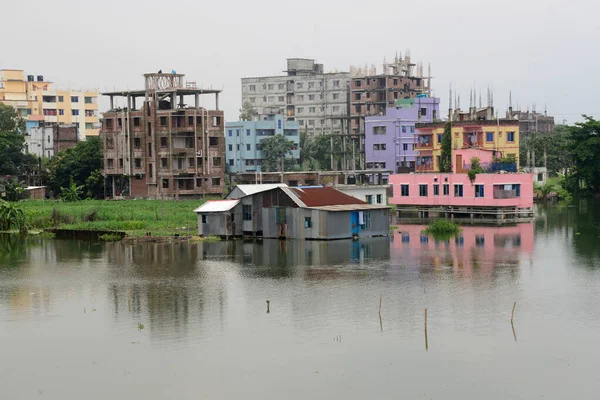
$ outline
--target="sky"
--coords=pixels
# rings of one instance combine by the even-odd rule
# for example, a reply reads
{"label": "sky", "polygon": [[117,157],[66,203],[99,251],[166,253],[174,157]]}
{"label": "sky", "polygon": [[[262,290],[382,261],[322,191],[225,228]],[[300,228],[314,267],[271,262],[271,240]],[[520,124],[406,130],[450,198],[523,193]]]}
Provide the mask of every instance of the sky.
{"label": "sky", "polygon": [[[487,86],[493,87],[495,104],[501,113],[505,112],[511,90],[514,107],[518,103],[523,110],[535,104],[538,111],[546,109],[559,121],[576,122],[581,114],[600,116],[600,73],[600,54],[597,50],[600,37],[600,3],[592,0],[506,0],[495,2],[480,0],[430,0],[426,1],[380,0],[309,0],[290,2],[270,0],[242,1],[205,1],[108,0],[92,1],[70,0],[4,1],[0,7],[3,37],[0,41],[0,68],[24,69],[27,74],[42,75],[60,88],[97,88],[101,91],[144,88],[142,73],[175,70],[201,86],[224,89],[219,102],[227,121],[237,120],[241,103],[241,77],[280,75],[286,67],[286,58],[313,58],[324,65],[325,71],[348,71],[350,65],[375,64],[380,71],[384,57],[391,60],[398,51],[410,50],[413,61],[431,63],[434,94],[442,99],[441,110],[447,110],[449,85],[460,94],[462,109],[468,107],[470,88],[481,89],[485,103]],[[214,99],[207,96],[204,106],[214,107]],[[108,102],[102,101],[99,107],[104,111]]]}

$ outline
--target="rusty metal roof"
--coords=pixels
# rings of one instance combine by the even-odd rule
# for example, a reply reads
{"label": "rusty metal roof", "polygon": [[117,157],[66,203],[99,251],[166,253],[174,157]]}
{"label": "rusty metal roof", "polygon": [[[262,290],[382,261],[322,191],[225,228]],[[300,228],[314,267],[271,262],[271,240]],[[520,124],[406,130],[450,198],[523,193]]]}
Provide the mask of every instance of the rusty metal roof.
{"label": "rusty metal roof", "polygon": [[344,193],[332,187],[316,187],[312,188],[288,188],[292,193],[296,195],[301,202],[307,207],[333,206],[336,205],[367,204],[367,203]]}
{"label": "rusty metal roof", "polygon": [[326,206],[310,207],[312,209],[324,211],[329,211],[333,212],[340,211],[365,211],[385,209],[390,209],[391,207],[383,205],[373,204],[349,204],[347,205],[330,205]]}

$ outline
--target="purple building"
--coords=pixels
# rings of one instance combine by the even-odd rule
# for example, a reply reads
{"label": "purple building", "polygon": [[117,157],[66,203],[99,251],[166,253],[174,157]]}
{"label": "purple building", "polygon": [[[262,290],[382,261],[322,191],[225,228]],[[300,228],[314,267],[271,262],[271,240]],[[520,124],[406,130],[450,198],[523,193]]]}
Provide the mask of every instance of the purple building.
{"label": "purple building", "polygon": [[414,149],[415,139],[415,122],[431,122],[440,118],[439,109],[439,98],[417,97],[418,98],[396,100],[396,107],[387,108],[385,116],[371,116],[365,118],[365,142],[366,168],[379,168],[391,170],[398,173],[407,173],[415,170],[415,162],[417,153]]}

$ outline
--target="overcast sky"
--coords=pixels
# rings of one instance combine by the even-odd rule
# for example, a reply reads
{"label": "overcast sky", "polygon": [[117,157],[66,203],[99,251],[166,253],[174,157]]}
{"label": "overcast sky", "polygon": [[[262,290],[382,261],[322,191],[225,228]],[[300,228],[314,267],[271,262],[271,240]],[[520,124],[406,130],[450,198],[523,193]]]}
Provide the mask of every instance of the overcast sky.
{"label": "overcast sky", "polygon": [[600,116],[599,83],[600,3],[592,0],[506,0],[494,2],[484,0],[372,1],[311,0],[288,2],[280,0],[244,1],[68,0],[2,1],[0,12],[3,37],[0,44],[0,68],[24,69],[28,74],[41,74],[61,87],[97,87],[101,90],[143,88],[142,73],[173,69],[199,84],[225,89],[220,101],[227,120],[237,120],[241,99],[240,77],[282,74],[288,57],[315,58],[324,65],[326,71],[347,71],[350,65],[376,64],[379,70],[384,57],[390,60],[397,51],[411,50],[413,61],[431,62],[435,95],[442,98],[442,109],[446,110],[449,84],[460,91],[462,108],[468,107],[469,89],[474,85],[485,93],[487,85],[494,85],[495,104],[504,113],[511,88],[514,102],[523,106],[535,103],[540,111],[546,105],[550,113],[573,122],[581,112]]}

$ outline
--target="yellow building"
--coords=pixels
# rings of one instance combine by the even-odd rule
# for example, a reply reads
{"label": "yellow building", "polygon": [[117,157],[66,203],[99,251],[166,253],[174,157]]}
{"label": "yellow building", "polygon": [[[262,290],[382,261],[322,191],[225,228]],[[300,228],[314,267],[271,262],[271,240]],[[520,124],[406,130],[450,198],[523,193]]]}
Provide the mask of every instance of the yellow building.
{"label": "yellow building", "polygon": [[53,84],[47,81],[39,74],[36,78],[32,75],[24,76],[23,70],[15,70],[1,69],[0,74],[0,102],[13,106],[22,118],[29,121],[38,121],[43,120],[44,122],[66,124],[77,124],[79,129],[79,138],[84,139],[88,136],[98,136],[99,132],[98,96],[98,90],[75,90],[71,89],[63,90],[53,88]]}
{"label": "yellow building", "polygon": [[[466,149],[488,150],[495,158],[510,157],[515,158],[517,169],[519,165],[519,122],[515,120],[500,119],[498,120],[460,120],[451,123],[453,158],[452,163],[456,168],[457,172],[462,172],[462,166],[470,163],[470,160],[463,160],[464,155],[470,153],[462,151],[458,154],[454,154],[455,150]],[[445,125],[442,121],[442,123],[428,123],[416,124],[417,131],[415,147],[417,154],[416,172],[439,172],[441,152],[441,146]]]}

